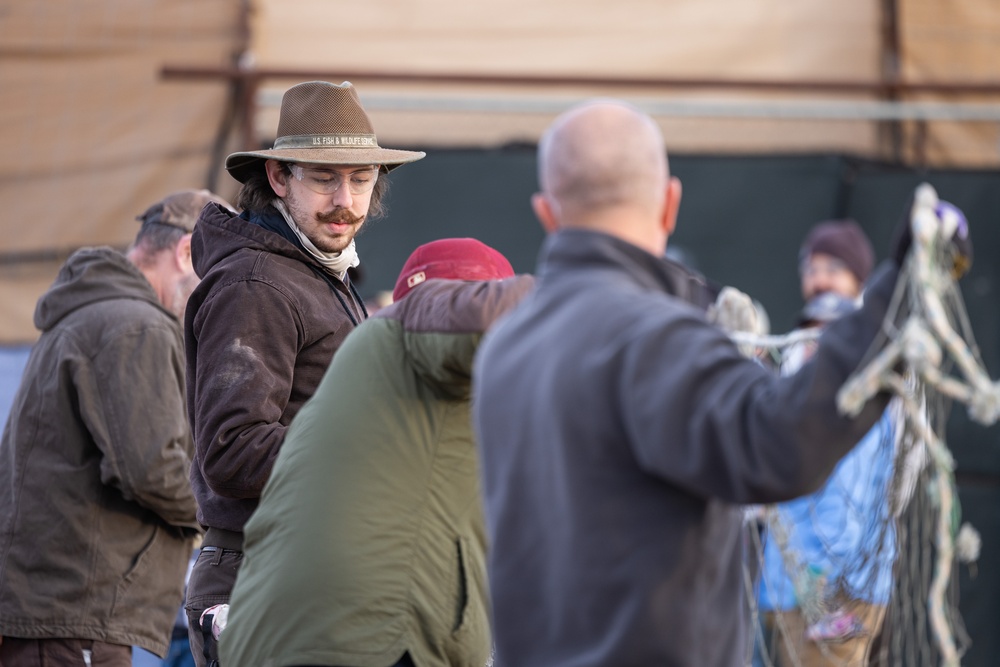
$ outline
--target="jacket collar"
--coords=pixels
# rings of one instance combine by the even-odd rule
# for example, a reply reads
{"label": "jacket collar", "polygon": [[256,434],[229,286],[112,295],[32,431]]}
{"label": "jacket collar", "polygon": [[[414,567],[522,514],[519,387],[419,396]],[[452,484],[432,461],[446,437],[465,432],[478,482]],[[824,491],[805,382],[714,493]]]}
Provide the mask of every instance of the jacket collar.
{"label": "jacket collar", "polygon": [[299,249],[302,253],[307,254],[306,250],[299,239],[295,235],[278,210],[270,206],[262,211],[244,211],[239,217],[251,223],[278,235]]}
{"label": "jacket collar", "polygon": [[713,302],[718,290],[697,273],[678,263],[663,257],[657,257],[634,245],[611,235],[594,231],[578,229],[565,229],[549,235],[542,246],[539,258],[539,280],[544,282],[549,275],[556,272],[585,270],[594,271],[607,270],[626,275],[645,289],[667,293],[704,308]]}

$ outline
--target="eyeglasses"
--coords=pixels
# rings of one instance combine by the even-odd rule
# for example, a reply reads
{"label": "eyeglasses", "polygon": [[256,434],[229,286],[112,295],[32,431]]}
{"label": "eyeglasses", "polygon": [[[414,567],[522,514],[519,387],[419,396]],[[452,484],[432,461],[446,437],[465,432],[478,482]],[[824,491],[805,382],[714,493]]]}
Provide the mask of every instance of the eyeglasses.
{"label": "eyeglasses", "polygon": [[346,180],[351,195],[358,195],[366,193],[372,190],[377,180],[379,171],[377,166],[367,167],[345,174],[335,171],[316,168],[306,168],[298,164],[291,164],[290,169],[291,174],[308,188],[317,194],[331,195],[337,192]]}

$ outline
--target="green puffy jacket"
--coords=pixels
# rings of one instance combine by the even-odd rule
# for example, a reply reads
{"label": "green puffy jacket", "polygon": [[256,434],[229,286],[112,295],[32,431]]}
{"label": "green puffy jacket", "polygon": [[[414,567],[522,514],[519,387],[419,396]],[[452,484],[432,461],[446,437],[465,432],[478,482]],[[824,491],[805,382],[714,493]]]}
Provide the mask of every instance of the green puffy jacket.
{"label": "green puffy jacket", "polygon": [[499,282],[429,281],[361,325],[344,342],[316,392],[293,421],[257,510],[245,527],[245,558],[232,597],[228,625],[220,640],[221,664],[236,666],[311,664],[388,667],[408,651],[417,666],[488,664],[491,645],[485,557],[486,548],[477,459],[470,414],[471,368],[482,332],[532,288],[532,277],[522,276]]}

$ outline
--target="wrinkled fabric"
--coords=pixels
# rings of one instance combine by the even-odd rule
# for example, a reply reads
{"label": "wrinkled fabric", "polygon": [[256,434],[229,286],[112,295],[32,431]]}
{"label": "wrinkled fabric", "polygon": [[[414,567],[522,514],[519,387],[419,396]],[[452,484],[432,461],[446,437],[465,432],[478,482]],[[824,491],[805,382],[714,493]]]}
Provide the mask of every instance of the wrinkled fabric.
{"label": "wrinkled fabric", "polygon": [[455,665],[485,666],[491,649],[485,562],[485,534],[481,509],[477,456],[470,423],[469,392],[474,355],[483,331],[524,295],[533,282],[528,275],[497,282],[427,281],[359,327],[339,351],[316,393],[293,421],[258,508],[246,526],[245,559],[232,595],[228,623],[220,642],[221,665],[313,665],[392,666],[407,652],[420,667]]}
{"label": "wrinkled fabric", "polygon": [[197,530],[195,501],[188,478],[192,445],[184,408],[184,361],[180,322],[161,305],[150,283],[125,256],[109,248],[81,249],[68,259],[52,287],[38,302],[34,319],[42,334],[32,350],[0,444],[0,635],[25,638],[74,638],[137,646],[164,656],[182,595],[185,572]]}
{"label": "wrinkled fabric", "polygon": [[[886,496],[891,477],[894,450],[892,421],[888,412],[837,465],[828,480],[817,492],[779,504],[775,508],[787,534],[785,549],[790,550],[797,563],[814,577],[825,580],[829,598],[839,589],[851,599],[882,605],[888,604],[892,581],[892,568],[895,557],[895,535]],[[801,606],[781,550],[773,536],[768,536],[764,548],[764,562],[759,591],[759,604],[761,611],[786,610]],[[889,525],[883,533],[875,529],[881,524]]]}
{"label": "wrinkled fabric", "polygon": [[678,298],[677,280],[659,258],[612,236],[585,230],[562,230],[548,237],[540,254],[536,291],[484,337],[475,368],[473,405],[483,476],[497,664],[525,667],[640,665],[727,667],[741,663],[746,646],[740,504],[779,502],[817,489],[842,455],[877,421],[889,398],[879,395],[854,420],[839,416],[834,395],[864,355],[884,316],[898,270],[887,266],[873,281],[862,309],[827,327],[815,358],[793,377],[780,378],[741,354],[726,334],[706,321],[703,310]]}

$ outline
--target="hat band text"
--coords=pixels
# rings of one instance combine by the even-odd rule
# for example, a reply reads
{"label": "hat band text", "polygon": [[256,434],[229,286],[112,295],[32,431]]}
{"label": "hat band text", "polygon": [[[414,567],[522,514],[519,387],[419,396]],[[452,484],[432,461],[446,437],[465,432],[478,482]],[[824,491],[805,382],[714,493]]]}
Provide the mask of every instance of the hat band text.
{"label": "hat band text", "polygon": [[326,135],[295,135],[276,138],[274,149],[324,148],[329,147],[362,148],[378,148],[375,134],[328,134]]}

